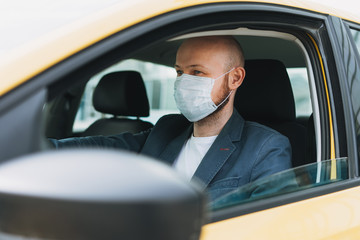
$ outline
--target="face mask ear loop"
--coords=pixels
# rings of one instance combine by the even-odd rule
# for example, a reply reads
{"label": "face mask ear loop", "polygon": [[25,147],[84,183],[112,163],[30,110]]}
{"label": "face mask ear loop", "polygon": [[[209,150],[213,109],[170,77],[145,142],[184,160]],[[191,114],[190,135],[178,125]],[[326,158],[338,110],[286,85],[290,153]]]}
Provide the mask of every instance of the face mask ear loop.
{"label": "face mask ear loop", "polygon": [[[232,94],[233,90],[231,90],[229,94],[227,96],[220,104],[216,106],[217,108],[223,104],[230,96]],[[233,68],[229,70],[229,71],[223,74],[217,78],[214,80],[216,80],[229,73],[235,69],[235,67],[233,67]]]}
{"label": "face mask ear loop", "polygon": [[229,73],[235,69],[235,67],[233,67],[233,68],[226,72],[221,75],[214,80],[216,80],[220,78]]}
{"label": "face mask ear loop", "polygon": [[217,108],[223,104],[230,96],[232,94],[233,90],[231,90],[229,94],[227,96],[220,104],[216,106]]}

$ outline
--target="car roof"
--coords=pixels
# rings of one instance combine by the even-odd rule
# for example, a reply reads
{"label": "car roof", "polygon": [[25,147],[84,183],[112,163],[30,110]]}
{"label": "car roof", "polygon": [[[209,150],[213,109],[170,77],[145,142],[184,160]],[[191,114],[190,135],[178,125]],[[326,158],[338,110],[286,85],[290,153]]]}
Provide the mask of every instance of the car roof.
{"label": "car roof", "polygon": [[[350,8],[346,11],[317,3],[313,1],[305,0],[298,1],[290,0],[271,0],[267,1],[261,0],[250,1],[242,0],[189,0],[185,1],[155,0],[150,1],[146,0],[110,1],[92,0],[89,8],[84,8],[81,13],[78,13],[81,5],[66,10],[66,6],[73,6],[73,1],[66,1],[60,6],[63,11],[58,13],[58,18],[55,18],[53,11],[57,7],[49,8],[44,7],[44,1],[38,1],[41,6],[39,12],[33,14],[39,17],[35,18],[30,17],[21,19],[17,22],[6,21],[7,24],[0,25],[5,45],[14,41],[14,32],[29,32],[29,26],[36,26],[41,22],[52,22],[47,27],[37,32],[29,41],[11,45],[6,52],[2,53],[0,59],[0,96],[57,63],[100,40],[130,26],[155,16],[168,12],[183,8],[205,4],[228,2],[262,3],[273,4],[304,9],[326,14],[335,15],[356,22],[360,23],[360,18],[357,14],[354,8]],[[10,10],[3,6],[0,12],[15,12],[22,6],[19,2],[15,1],[15,6],[11,5]],[[13,16],[22,16],[18,12]],[[71,9],[76,12],[71,15]],[[35,6],[37,2],[31,1]],[[11,14],[5,14],[5,16],[11,16]]]}

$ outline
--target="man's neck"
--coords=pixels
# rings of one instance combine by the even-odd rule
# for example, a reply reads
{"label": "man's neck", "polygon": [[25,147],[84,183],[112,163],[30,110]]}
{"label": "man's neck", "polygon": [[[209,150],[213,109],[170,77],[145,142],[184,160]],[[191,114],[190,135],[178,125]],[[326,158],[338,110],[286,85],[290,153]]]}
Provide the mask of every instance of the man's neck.
{"label": "man's neck", "polygon": [[199,121],[194,123],[194,131],[193,133],[195,137],[205,137],[219,135],[219,134],[227,122],[230,118],[233,112],[233,108],[232,104],[228,104],[225,106],[220,110]]}

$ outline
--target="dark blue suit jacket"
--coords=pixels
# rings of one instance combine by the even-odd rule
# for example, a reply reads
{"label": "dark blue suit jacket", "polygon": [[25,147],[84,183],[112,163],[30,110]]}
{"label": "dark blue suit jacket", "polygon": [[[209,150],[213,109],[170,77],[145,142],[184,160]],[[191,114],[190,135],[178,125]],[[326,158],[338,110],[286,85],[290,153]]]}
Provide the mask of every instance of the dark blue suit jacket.
{"label": "dark blue suit jacket", "polygon": [[[207,189],[211,199],[214,199],[240,186],[268,175],[287,169],[291,167],[291,149],[290,144],[287,138],[274,130],[257,123],[245,121],[234,108],[234,112],[204,157],[192,179],[198,179],[203,183],[203,187]],[[179,115],[168,115],[161,118],[151,130],[137,134],[126,133],[110,136],[101,136],[78,138],[74,138],[59,140],[51,140],[55,147],[96,146],[126,149],[132,151],[147,155],[171,164],[173,163],[180,152],[184,143],[191,135],[193,131],[193,124],[186,120],[185,116]]]}

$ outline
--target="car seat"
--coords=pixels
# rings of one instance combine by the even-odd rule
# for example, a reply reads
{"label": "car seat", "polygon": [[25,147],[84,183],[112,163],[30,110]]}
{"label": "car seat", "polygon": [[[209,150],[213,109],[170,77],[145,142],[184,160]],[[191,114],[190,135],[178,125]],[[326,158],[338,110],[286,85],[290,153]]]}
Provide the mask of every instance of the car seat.
{"label": "car seat", "polygon": [[302,125],[296,122],[295,102],[291,85],[290,80],[285,67],[283,63],[277,60],[265,59],[263,60],[247,60],[245,63],[246,76],[243,83],[237,91],[234,104],[239,113],[248,121],[254,121],[274,129],[287,137],[291,143],[292,151],[292,163],[293,167],[299,166],[307,163],[305,152],[306,152],[306,128]]}
{"label": "car seat", "polygon": [[[149,122],[143,121],[138,118],[149,116],[149,104],[143,80],[139,72],[131,71],[120,71],[118,72],[114,72],[104,75],[100,80],[93,93],[93,106],[98,111],[105,114],[111,114],[114,116],[110,118],[103,118],[96,121],[92,124],[81,134],[82,136],[105,135],[110,135],[125,132],[137,133],[148,129],[154,126]],[[136,117],[136,119],[131,119],[127,117]]]}

